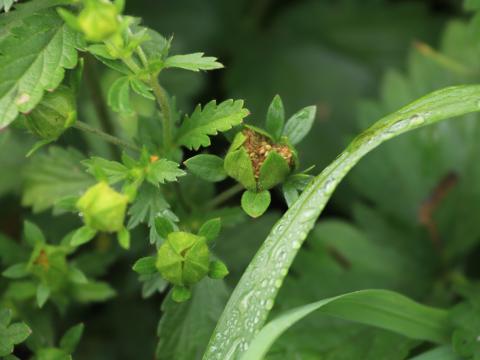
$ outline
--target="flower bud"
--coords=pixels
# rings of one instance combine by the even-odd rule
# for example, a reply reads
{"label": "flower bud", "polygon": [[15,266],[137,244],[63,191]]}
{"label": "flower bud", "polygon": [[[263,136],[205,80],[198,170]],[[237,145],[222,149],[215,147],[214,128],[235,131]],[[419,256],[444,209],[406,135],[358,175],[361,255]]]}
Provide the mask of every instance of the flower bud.
{"label": "flower bud", "polygon": [[124,220],[129,197],[120,193],[111,188],[106,182],[101,182],[89,188],[77,202],[76,205],[77,209],[81,211],[86,225],[91,228],[99,231],[110,232],[117,232],[123,229]]}
{"label": "flower bud", "polygon": [[25,123],[27,128],[36,135],[46,140],[53,141],[57,139],[62,133],[76,121],[76,105],[74,96],[70,88],[60,85],[54,92],[46,93],[42,100],[29,114],[25,115],[26,120]]}
{"label": "flower bud", "polygon": [[78,16],[78,24],[85,35],[86,39],[93,42],[100,42],[109,38],[118,31],[120,24],[118,16],[118,11],[116,6],[107,0],[88,0],[85,7]]}
{"label": "flower bud", "polygon": [[168,235],[166,240],[160,247],[158,251],[156,266],[163,278],[175,285],[180,286],[189,286],[198,282],[208,274],[210,264],[209,260],[210,254],[205,238],[200,236],[185,232],[173,232]]}
{"label": "flower bud", "polygon": [[229,176],[235,179],[243,185],[246,189],[254,192],[267,190],[272,188],[285,180],[287,176],[295,166],[296,158],[295,150],[288,143],[275,143],[265,134],[251,128],[246,128],[235,137],[225,159],[224,166],[225,170]]}

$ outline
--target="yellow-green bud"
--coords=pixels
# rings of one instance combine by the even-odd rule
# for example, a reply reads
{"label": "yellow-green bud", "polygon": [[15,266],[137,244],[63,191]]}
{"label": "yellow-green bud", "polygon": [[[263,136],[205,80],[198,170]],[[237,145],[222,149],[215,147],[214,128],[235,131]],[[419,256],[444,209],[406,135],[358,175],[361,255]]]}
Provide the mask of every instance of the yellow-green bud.
{"label": "yellow-green bud", "polygon": [[288,143],[275,143],[268,137],[264,134],[251,128],[247,128],[236,135],[228,152],[224,162],[224,167],[227,174],[238,181],[247,189],[254,192],[267,190],[284,181],[288,175],[295,166],[296,156],[295,151]]}
{"label": "yellow-green bud", "polygon": [[25,115],[26,121],[26,127],[34,134],[46,140],[54,141],[69,127],[75,123],[76,119],[76,105],[74,95],[70,88],[60,85],[54,92],[46,93],[42,100],[30,113]]}
{"label": "yellow-green bud", "polygon": [[156,266],[163,278],[175,285],[180,286],[189,286],[198,282],[208,274],[210,263],[210,253],[204,237],[185,232],[171,232],[158,251]]}
{"label": "yellow-green bud", "polygon": [[129,197],[120,193],[111,188],[106,182],[100,182],[87,190],[81,198],[77,201],[76,206],[78,210],[82,213],[85,224],[89,227],[98,231],[111,232],[116,232],[121,230],[124,226],[124,220]]}
{"label": "yellow-green bud", "polygon": [[87,40],[94,42],[100,42],[109,38],[118,31],[120,24],[118,16],[118,11],[116,6],[107,0],[89,0],[85,7],[78,16],[78,24],[84,33]]}

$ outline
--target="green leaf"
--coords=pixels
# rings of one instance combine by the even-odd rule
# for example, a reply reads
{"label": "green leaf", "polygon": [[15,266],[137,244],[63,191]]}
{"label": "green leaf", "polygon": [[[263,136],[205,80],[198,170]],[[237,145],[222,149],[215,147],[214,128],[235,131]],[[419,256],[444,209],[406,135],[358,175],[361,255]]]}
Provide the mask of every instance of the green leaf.
{"label": "green leaf", "polygon": [[467,10],[475,11],[480,9],[480,0],[464,0],[464,8]]}
{"label": "green leaf", "polygon": [[308,133],[311,129],[313,125],[315,119],[316,111],[316,106],[310,106],[302,109],[293,115],[286,123],[285,127],[283,131],[283,135],[287,137],[292,144],[295,145],[302,141],[302,140]]}
{"label": "green leaf", "polygon": [[141,187],[137,196],[133,204],[129,209],[128,213],[130,217],[127,228],[131,229],[135,227],[140,223],[145,222],[151,227],[154,225],[155,219],[158,215],[164,213],[169,207],[162,194],[158,188],[150,184],[146,184]]}
{"label": "green leaf", "polygon": [[285,112],[283,103],[279,95],[275,95],[268,109],[267,114],[265,126],[268,133],[270,133],[273,137],[275,141],[278,141],[283,131],[285,119]]}
{"label": "green leaf", "polygon": [[432,350],[427,351],[421,354],[409,359],[410,360],[462,360],[462,358],[461,358],[454,353],[450,345],[444,345],[446,346],[441,346],[436,348]]}
{"label": "green leaf", "polygon": [[14,346],[22,342],[27,339],[31,332],[30,328],[24,323],[16,323],[9,325],[11,318],[11,310],[0,310],[0,354],[1,357],[9,355],[13,352]]}
{"label": "green leaf", "polygon": [[227,175],[224,169],[224,163],[223,159],[218,156],[209,154],[201,154],[192,157],[185,161],[184,163],[187,168],[191,172],[195,175],[207,181],[214,182],[218,182],[224,180],[227,176]]}
{"label": "green leaf", "polygon": [[44,244],[46,241],[45,237],[43,233],[38,226],[33,223],[28,221],[24,221],[24,228],[23,230],[25,239],[32,247],[38,244]]}
{"label": "green leaf", "polygon": [[185,171],[179,169],[179,164],[173,161],[162,158],[152,163],[148,168],[146,175],[146,180],[153,184],[157,186],[166,182],[173,182],[177,181],[177,178],[186,175]]}
{"label": "green leaf", "polygon": [[192,296],[190,300],[180,304],[176,303],[168,296],[162,305],[162,310],[163,314],[160,321],[158,329],[159,341],[156,353],[158,360],[189,360],[201,358],[209,337],[215,325],[216,320],[220,314],[227,299],[228,295],[226,287],[222,281],[213,280],[206,278],[196,285],[192,290]]}
{"label": "green leaf", "polygon": [[220,233],[221,229],[221,218],[214,218],[205,222],[200,228],[197,235],[205,237],[207,241],[207,243],[212,241],[217,238]]}
{"label": "green leaf", "polygon": [[323,300],[293,309],[273,320],[269,323],[256,335],[247,352],[243,355],[243,359],[261,360],[275,340],[290,327],[314,311],[320,311],[328,315],[390,330],[414,339],[427,340],[439,343],[446,342],[449,337],[450,327],[447,311],[429,307],[419,304],[404,296],[394,292],[383,290],[365,290],[342,295],[336,297]]}
{"label": "green leaf", "polygon": [[166,68],[170,68],[174,67],[197,72],[200,70],[211,70],[216,69],[223,68],[222,64],[216,61],[218,59],[215,57],[205,57],[203,52],[184,55],[177,55],[169,57],[165,60],[164,67]]}
{"label": "green leaf", "polygon": [[261,216],[268,208],[270,204],[271,200],[271,196],[269,191],[265,190],[260,192],[256,192],[247,190],[243,194],[241,200],[241,205],[243,210],[250,216],[254,218]]}
{"label": "green leaf", "polygon": [[[120,163],[115,161],[111,161],[100,157],[92,157],[89,159],[81,161],[83,165],[87,167],[87,172],[92,175],[97,177],[97,180],[106,180],[110,184],[114,184],[121,181],[126,179],[128,177],[129,169],[124,165]],[[96,176],[100,174],[104,178],[100,179]]]}
{"label": "green leaf", "polygon": [[[432,93],[404,107],[397,112],[383,118],[356,138],[349,146],[335,161],[313,180],[311,184],[294,204],[275,225],[237,286],[217,326],[205,355],[206,360],[215,352],[217,357],[223,354],[239,355],[243,352],[233,340],[244,341],[248,344],[253,340],[255,331],[262,328],[270,309],[261,304],[273,303],[279,288],[274,284],[282,281],[299,249],[330,197],[334,189],[347,173],[362,157],[385,141],[408,131],[452,117],[480,110],[478,99],[480,95],[480,85],[465,85],[446,88]],[[241,313],[239,323],[244,324],[257,317],[260,319],[253,328],[244,326],[228,327],[227,324],[231,318],[233,312]],[[244,293],[259,293],[245,304]],[[265,277],[272,286],[264,286]],[[276,249],[283,249],[286,251],[276,253]]]}
{"label": "green leaf", "polygon": [[60,341],[60,345],[61,349],[62,349],[69,354],[72,354],[75,350],[82,336],[84,330],[84,326],[83,324],[79,324],[69,329],[63,336]]}
{"label": "green leaf", "polygon": [[133,111],[130,102],[130,81],[128,76],[124,76],[117,79],[111,86],[108,92],[108,104],[114,111],[122,113],[132,113]]}
{"label": "green leaf", "polygon": [[54,11],[48,10],[38,13],[21,21],[11,29],[6,38],[0,42],[0,67],[2,71],[0,75],[0,128],[7,126],[16,118],[19,112],[25,113],[32,110],[41,99],[45,90],[52,91],[59,85],[65,75],[65,69],[73,69],[77,63],[77,52],[75,48],[76,34],[67,27]]}
{"label": "green leaf", "polygon": [[201,146],[205,147],[211,144],[209,136],[218,134],[218,132],[223,132],[229,130],[234,126],[239,125],[242,121],[249,113],[247,109],[243,108],[243,100],[227,100],[217,105],[214,99],[203,108],[199,104],[190,117],[185,118],[177,134],[176,142],[190,149],[198,150]]}
{"label": "green leaf", "polygon": [[44,283],[40,283],[37,288],[36,297],[37,304],[39,308],[42,308],[46,302],[49,298],[51,293],[51,289],[48,285]]}
{"label": "green leaf", "polygon": [[149,257],[144,257],[137,260],[133,266],[132,269],[139,274],[142,275],[154,274],[157,273],[156,264],[155,266],[156,261],[156,257],[154,256],[147,256]]}
{"label": "green leaf", "polygon": [[162,239],[166,239],[169,233],[173,232],[175,229],[172,223],[172,221],[164,217],[160,216],[156,218],[155,219],[155,229],[157,233]]}
{"label": "green leaf", "polygon": [[28,264],[26,263],[20,263],[13,265],[3,271],[2,276],[12,279],[19,279],[25,277],[29,275]]}
{"label": "green leaf", "polygon": [[83,226],[78,229],[75,232],[72,237],[70,241],[70,245],[73,246],[80,246],[90,241],[94,238],[97,233],[98,232],[94,229],[87,226]]}
{"label": "green leaf", "polygon": [[93,182],[91,176],[84,172],[79,162],[84,159],[82,154],[73,149],[65,149],[53,146],[48,149],[48,154],[40,154],[33,157],[31,162],[26,166],[24,174],[24,188],[22,198],[22,205],[32,207],[34,212],[39,212],[53,206],[55,202],[67,196],[78,195],[87,189]]}
{"label": "green leaf", "polygon": [[127,249],[131,248],[130,247],[130,241],[131,241],[130,237],[130,233],[124,226],[119,232],[118,230],[117,236],[118,242],[122,248]]}
{"label": "green leaf", "polygon": [[155,96],[151,93],[152,89],[149,87],[143,82],[138,79],[132,78],[134,79],[130,79],[130,85],[133,90],[139,95],[143,97],[151,100],[155,100]]}
{"label": "green leaf", "polygon": [[94,282],[91,281],[85,284],[77,284],[73,289],[73,296],[75,300],[81,303],[98,302],[102,302],[110,299],[116,295],[116,291],[107,283],[98,281]]}

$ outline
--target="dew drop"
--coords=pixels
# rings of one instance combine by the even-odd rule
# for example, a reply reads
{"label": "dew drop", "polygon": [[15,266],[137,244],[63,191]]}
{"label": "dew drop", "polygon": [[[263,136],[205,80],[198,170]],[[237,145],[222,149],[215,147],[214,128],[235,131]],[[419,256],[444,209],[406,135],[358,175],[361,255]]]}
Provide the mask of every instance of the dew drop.
{"label": "dew drop", "polygon": [[268,310],[272,309],[274,304],[273,300],[272,299],[268,299],[265,304],[265,308]]}
{"label": "dew drop", "polygon": [[410,124],[413,125],[421,125],[425,120],[423,116],[419,114],[415,114],[417,115],[413,115],[410,119]]}

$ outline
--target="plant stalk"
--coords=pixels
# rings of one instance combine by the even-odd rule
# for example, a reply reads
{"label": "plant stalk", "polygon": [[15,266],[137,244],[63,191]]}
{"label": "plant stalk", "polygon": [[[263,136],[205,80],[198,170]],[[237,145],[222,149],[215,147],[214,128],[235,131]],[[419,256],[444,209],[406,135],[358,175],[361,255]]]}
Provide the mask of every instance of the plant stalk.
{"label": "plant stalk", "polygon": [[123,147],[137,152],[141,152],[141,149],[135,145],[131,143],[114,136],[113,136],[98,129],[93,127],[86,123],[81,121],[76,121],[73,127],[82,131],[94,134],[100,137],[104,140],[115,145]]}
{"label": "plant stalk", "polygon": [[207,202],[206,208],[208,209],[212,209],[217,207],[225,202],[237,194],[244,189],[242,185],[239,183],[236,184],[218,195],[208,203]]}

